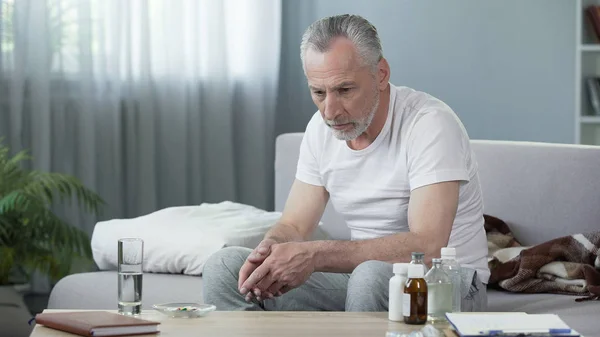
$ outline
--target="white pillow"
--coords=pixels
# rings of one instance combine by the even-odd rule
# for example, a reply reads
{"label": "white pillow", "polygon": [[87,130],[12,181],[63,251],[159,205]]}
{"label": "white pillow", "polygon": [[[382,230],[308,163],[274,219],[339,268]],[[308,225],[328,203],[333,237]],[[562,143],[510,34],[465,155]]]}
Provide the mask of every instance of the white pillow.
{"label": "white pillow", "polygon": [[[101,270],[117,270],[118,239],[135,236],[144,240],[144,272],[200,275],[208,257],[225,246],[237,246],[255,248],[268,230],[272,227],[281,216],[281,212],[269,212],[247,205],[226,201],[214,204],[204,203],[198,206],[186,206],[166,208],[146,215],[130,219],[120,219],[98,222],[93,231],[91,243],[94,260]],[[329,239],[328,235],[319,227],[313,236],[314,240]]]}

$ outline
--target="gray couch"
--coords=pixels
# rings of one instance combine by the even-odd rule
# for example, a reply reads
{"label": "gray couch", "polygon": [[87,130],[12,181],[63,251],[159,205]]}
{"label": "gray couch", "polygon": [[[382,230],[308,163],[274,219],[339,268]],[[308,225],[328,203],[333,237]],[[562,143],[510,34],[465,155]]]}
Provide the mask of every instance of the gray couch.
{"label": "gray couch", "polygon": [[[521,142],[487,141],[473,140],[472,144],[478,160],[486,213],[501,218],[507,222],[520,242],[525,245],[535,244],[561,236],[600,229],[600,147]],[[488,311],[523,311],[529,313],[555,313],[585,336],[600,336],[600,301],[576,303],[573,296],[546,294],[518,294],[489,290]],[[114,271],[97,272],[72,275],[62,279],[54,288],[49,299],[49,308],[116,309],[117,279]],[[144,293],[143,308],[150,308],[153,303],[172,301],[202,301],[202,277],[160,274],[145,274],[144,279]],[[279,135],[276,145],[275,178],[275,209],[281,211],[294,176],[302,133]],[[323,219],[324,229],[335,238],[346,239],[349,233],[342,220],[329,204]]]}

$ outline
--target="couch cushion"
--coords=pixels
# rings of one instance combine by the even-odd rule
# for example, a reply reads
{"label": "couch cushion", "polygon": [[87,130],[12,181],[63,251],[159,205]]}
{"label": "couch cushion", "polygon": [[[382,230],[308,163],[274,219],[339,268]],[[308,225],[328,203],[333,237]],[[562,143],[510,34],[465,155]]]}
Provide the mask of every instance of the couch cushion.
{"label": "couch cushion", "polygon": [[575,302],[576,296],[548,294],[532,294],[514,293],[503,291],[488,289],[488,311],[493,311],[504,312],[508,311],[517,312],[525,312],[530,314],[547,313],[557,314],[567,324],[581,334],[587,337],[596,336],[600,336],[600,324],[598,320],[600,317],[600,302],[596,301],[579,302]]}
{"label": "couch cushion", "polygon": [[486,214],[495,216],[505,221],[522,245],[535,245],[559,237],[598,230],[600,215],[600,192],[600,169],[600,147],[594,146],[525,142],[473,140],[472,146],[477,158]]}
{"label": "couch cushion", "polygon": [[[52,290],[48,305],[48,309],[105,309],[114,310],[118,309],[117,296],[117,271],[101,271],[99,272],[83,273],[70,275],[60,280]],[[171,274],[161,274],[145,273],[143,277],[142,309],[151,309],[153,304],[172,302],[195,302],[202,303],[202,277]]]}

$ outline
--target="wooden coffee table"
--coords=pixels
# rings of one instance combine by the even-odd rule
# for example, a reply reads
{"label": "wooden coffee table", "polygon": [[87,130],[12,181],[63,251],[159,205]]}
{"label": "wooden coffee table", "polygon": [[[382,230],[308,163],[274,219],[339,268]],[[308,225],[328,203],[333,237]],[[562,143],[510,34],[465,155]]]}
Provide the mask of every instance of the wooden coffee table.
{"label": "wooden coffee table", "polygon": [[[403,323],[388,321],[387,312],[373,313],[315,312],[213,312],[204,317],[191,319],[179,318],[170,318],[158,312],[150,310],[142,312],[141,318],[161,322],[159,335],[145,335],[149,336],[198,336],[207,337],[212,336],[251,337],[281,336],[292,337],[325,336],[329,337],[336,336],[350,337],[355,336],[372,336],[385,337],[387,331],[408,332],[421,329],[423,325],[407,325]],[[36,325],[30,337],[74,336],[71,334]],[[75,310],[46,310],[43,312],[62,312]]]}

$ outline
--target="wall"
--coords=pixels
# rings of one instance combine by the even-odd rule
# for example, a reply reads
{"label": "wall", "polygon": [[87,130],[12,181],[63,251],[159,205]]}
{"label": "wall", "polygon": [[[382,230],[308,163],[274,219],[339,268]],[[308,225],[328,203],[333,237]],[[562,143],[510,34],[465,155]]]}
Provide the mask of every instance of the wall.
{"label": "wall", "polygon": [[392,68],[391,82],[429,92],[448,103],[460,116],[472,139],[504,139],[572,143],[574,139],[575,1],[549,0],[515,0],[493,1],[463,0],[434,1],[430,0],[409,1],[361,0],[304,0],[300,1],[284,1],[281,92],[278,112],[282,120],[278,124],[280,132],[302,131],[309,118],[316,110],[310,99],[299,58],[299,43],[303,31],[310,22],[325,16],[344,13],[352,13],[364,16],[378,28],[386,57]]}

